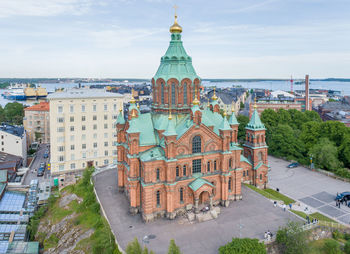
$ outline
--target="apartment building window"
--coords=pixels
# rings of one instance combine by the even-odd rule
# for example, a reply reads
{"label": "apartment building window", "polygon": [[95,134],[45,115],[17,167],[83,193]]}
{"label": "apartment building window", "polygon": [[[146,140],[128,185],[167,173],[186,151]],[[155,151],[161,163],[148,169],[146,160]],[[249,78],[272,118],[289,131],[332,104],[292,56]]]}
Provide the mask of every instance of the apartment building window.
{"label": "apartment building window", "polygon": [[104,129],[107,129],[108,128],[108,124],[104,124]]}
{"label": "apartment building window", "polygon": [[113,141],[113,146],[117,146],[118,142],[117,141]]}
{"label": "apartment building window", "polygon": [[82,140],[86,140],[86,134],[83,134],[82,136]]}
{"label": "apartment building window", "polygon": [[62,117],[58,117],[57,120],[58,123],[63,123],[64,122],[64,118]]}
{"label": "apartment building window", "polygon": [[71,154],[71,160],[75,160],[75,154]]}
{"label": "apartment building window", "polygon": [[96,142],[94,143],[93,144],[93,148],[97,148],[97,142]]}
{"label": "apartment building window", "polygon": [[85,131],[86,130],[86,126],[84,125],[82,125],[82,130]]}
{"label": "apartment building window", "polygon": [[97,110],[97,105],[93,105],[93,112],[96,112]]}
{"label": "apartment building window", "polygon": [[64,132],[64,127],[58,127],[57,130],[59,132]]}
{"label": "apartment building window", "polygon": [[107,150],[104,152],[105,156],[108,156],[108,151]]}
{"label": "apartment building window", "polygon": [[117,114],[113,114],[112,117],[113,119],[117,119],[118,115]]}
{"label": "apartment building window", "polygon": [[117,104],[114,104],[113,107],[114,111],[117,111]]}
{"label": "apartment building window", "polygon": [[104,138],[108,138],[108,133],[104,133]]}
{"label": "apartment building window", "polygon": [[64,165],[59,165],[59,169],[60,171],[64,170]]}
{"label": "apartment building window", "polygon": [[104,115],[104,120],[107,120],[108,119],[108,115]]}
{"label": "apartment building window", "polygon": [[82,149],[86,149],[86,144],[82,144]]}
{"label": "apartment building window", "polygon": [[57,142],[64,142],[64,136],[61,136],[57,138]]}
{"label": "apartment building window", "polygon": [[74,135],[71,135],[70,137],[70,141],[74,141]]}
{"label": "apartment building window", "polygon": [[75,169],[75,163],[72,163],[70,166],[71,169]]}
{"label": "apartment building window", "polygon": [[98,156],[98,152],[96,151],[94,151],[94,157],[96,158]]}
{"label": "apartment building window", "polygon": [[70,105],[70,113],[74,113],[74,106],[72,105]]}
{"label": "apartment building window", "polygon": [[117,137],[117,132],[114,132],[113,135],[113,137]]}
{"label": "apartment building window", "polygon": [[85,112],[85,105],[83,105],[81,106],[82,112]]}
{"label": "apartment building window", "polygon": [[117,150],[113,150],[113,155],[117,155]]}
{"label": "apartment building window", "polygon": [[94,139],[97,139],[97,133],[94,133],[93,136]]}
{"label": "apartment building window", "polygon": [[86,159],[84,158],[86,158],[86,153],[84,151],[82,154],[82,158]]}
{"label": "apartment building window", "polygon": [[107,147],[108,146],[108,142],[104,142],[104,146]]}
{"label": "apartment building window", "polygon": [[107,111],[108,107],[107,104],[104,104],[104,111]]}
{"label": "apartment building window", "polygon": [[82,163],[82,168],[85,168],[85,163]]}
{"label": "apartment building window", "polygon": [[94,130],[97,130],[97,124],[94,124],[93,127]]}
{"label": "apartment building window", "polygon": [[70,122],[74,122],[74,116],[70,116]]}
{"label": "apartment building window", "polygon": [[71,145],[71,150],[75,150],[75,145]]}
{"label": "apartment building window", "polygon": [[58,161],[64,161],[64,156],[58,156]]}
{"label": "apartment building window", "polygon": [[82,116],[82,121],[86,121],[86,116]]}
{"label": "apartment building window", "polygon": [[97,115],[93,115],[93,120],[97,120]]}
{"label": "apartment building window", "polygon": [[109,160],[107,159],[105,160],[104,161],[105,166],[106,165],[109,164]]}
{"label": "apartment building window", "polygon": [[62,113],[63,111],[63,106],[58,106],[58,113]]}
{"label": "apartment building window", "polygon": [[70,131],[74,131],[74,126],[70,126]]}
{"label": "apartment building window", "polygon": [[64,146],[58,146],[58,150],[59,152],[63,152],[64,150]]}

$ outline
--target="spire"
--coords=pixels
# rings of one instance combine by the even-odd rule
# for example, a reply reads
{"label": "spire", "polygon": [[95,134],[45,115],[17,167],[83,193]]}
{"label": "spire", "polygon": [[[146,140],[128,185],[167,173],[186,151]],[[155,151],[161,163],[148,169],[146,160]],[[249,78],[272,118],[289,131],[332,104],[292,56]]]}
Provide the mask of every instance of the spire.
{"label": "spire", "polygon": [[266,128],[265,127],[263,123],[261,121],[257,110],[256,99],[255,97],[254,108],[254,110],[251,118],[249,122],[246,127],[246,129],[258,130],[262,130]]}
{"label": "spire", "polygon": [[117,119],[117,124],[125,124],[125,120],[122,113],[122,109],[120,109],[120,112]]}
{"label": "spire", "polygon": [[170,32],[173,33],[181,33],[182,31],[182,27],[178,24],[177,17],[177,7],[176,5],[174,6],[175,12],[175,18],[174,23],[170,28]]}
{"label": "spire", "polygon": [[195,87],[195,97],[192,103],[194,104],[192,105],[199,105],[200,103],[200,102],[197,97],[197,87]]}
{"label": "spire", "polygon": [[254,109],[258,108],[257,107],[256,101],[256,97],[254,97]]}
{"label": "spire", "polygon": [[211,99],[214,101],[215,101],[219,98],[216,96],[216,87],[214,87],[214,91],[213,95]]}
{"label": "spire", "polygon": [[132,87],[131,96],[130,104],[135,104],[136,102],[136,101],[133,95],[134,94],[134,90]]}
{"label": "spire", "polygon": [[224,116],[219,128],[219,130],[232,130],[227,120],[226,113],[226,109],[224,112]]}
{"label": "spire", "polygon": [[169,113],[168,120],[172,120],[171,107],[169,109]]}

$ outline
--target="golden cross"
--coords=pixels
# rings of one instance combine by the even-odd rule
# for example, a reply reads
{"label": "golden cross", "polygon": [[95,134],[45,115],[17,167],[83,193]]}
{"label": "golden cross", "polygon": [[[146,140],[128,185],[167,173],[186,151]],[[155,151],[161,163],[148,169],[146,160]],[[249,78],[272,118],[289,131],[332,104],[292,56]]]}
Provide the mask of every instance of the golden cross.
{"label": "golden cross", "polygon": [[178,6],[175,4],[173,8],[174,8],[175,12],[175,16],[177,16],[177,10]]}

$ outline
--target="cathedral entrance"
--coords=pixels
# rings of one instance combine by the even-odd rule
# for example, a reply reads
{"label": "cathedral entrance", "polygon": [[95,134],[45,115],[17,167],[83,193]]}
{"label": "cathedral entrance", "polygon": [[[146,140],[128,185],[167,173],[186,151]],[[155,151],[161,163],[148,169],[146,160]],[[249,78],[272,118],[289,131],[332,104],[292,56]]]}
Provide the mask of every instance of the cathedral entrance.
{"label": "cathedral entrance", "polygon": [[209,192],[205,191],[203,191],[199,196],[199,205],[203,204],[204,205],[209,205],[210,203],[210,199]]}

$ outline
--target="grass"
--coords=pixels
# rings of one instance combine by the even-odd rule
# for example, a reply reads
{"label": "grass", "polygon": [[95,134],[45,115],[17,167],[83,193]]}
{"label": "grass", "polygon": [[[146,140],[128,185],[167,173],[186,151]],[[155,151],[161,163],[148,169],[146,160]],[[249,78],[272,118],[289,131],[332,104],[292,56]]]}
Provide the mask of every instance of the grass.
{"label": "grass", "polygon": [[273,200],[277,200],[282,201],[286,204],[294,203],[296,201],[282,194],[281,193],[271,189],[260,189],[254,186],[249,184],[246,184],[244,185],[251,189],[268,198]]}
{"label": "grass", "polygon": [[55,235],[54,233],[50,235],[50,237],[44,240],[44,249],[47,250],[51,248],[56,247],[59,241],[59,239],[56,235],[56,233]]}
{"label": "grass", "polygon": [[[316,219],[320,221],[330,222],[337,223],[337,222],[330,218],[324,215],[317,212],[315,213],[313,213],[309,215],[310,222],[312,219]],[[306,219],[308,215],[305,213],[301,211],[292,210],[290,210],[294,213],[305,219]]]}

